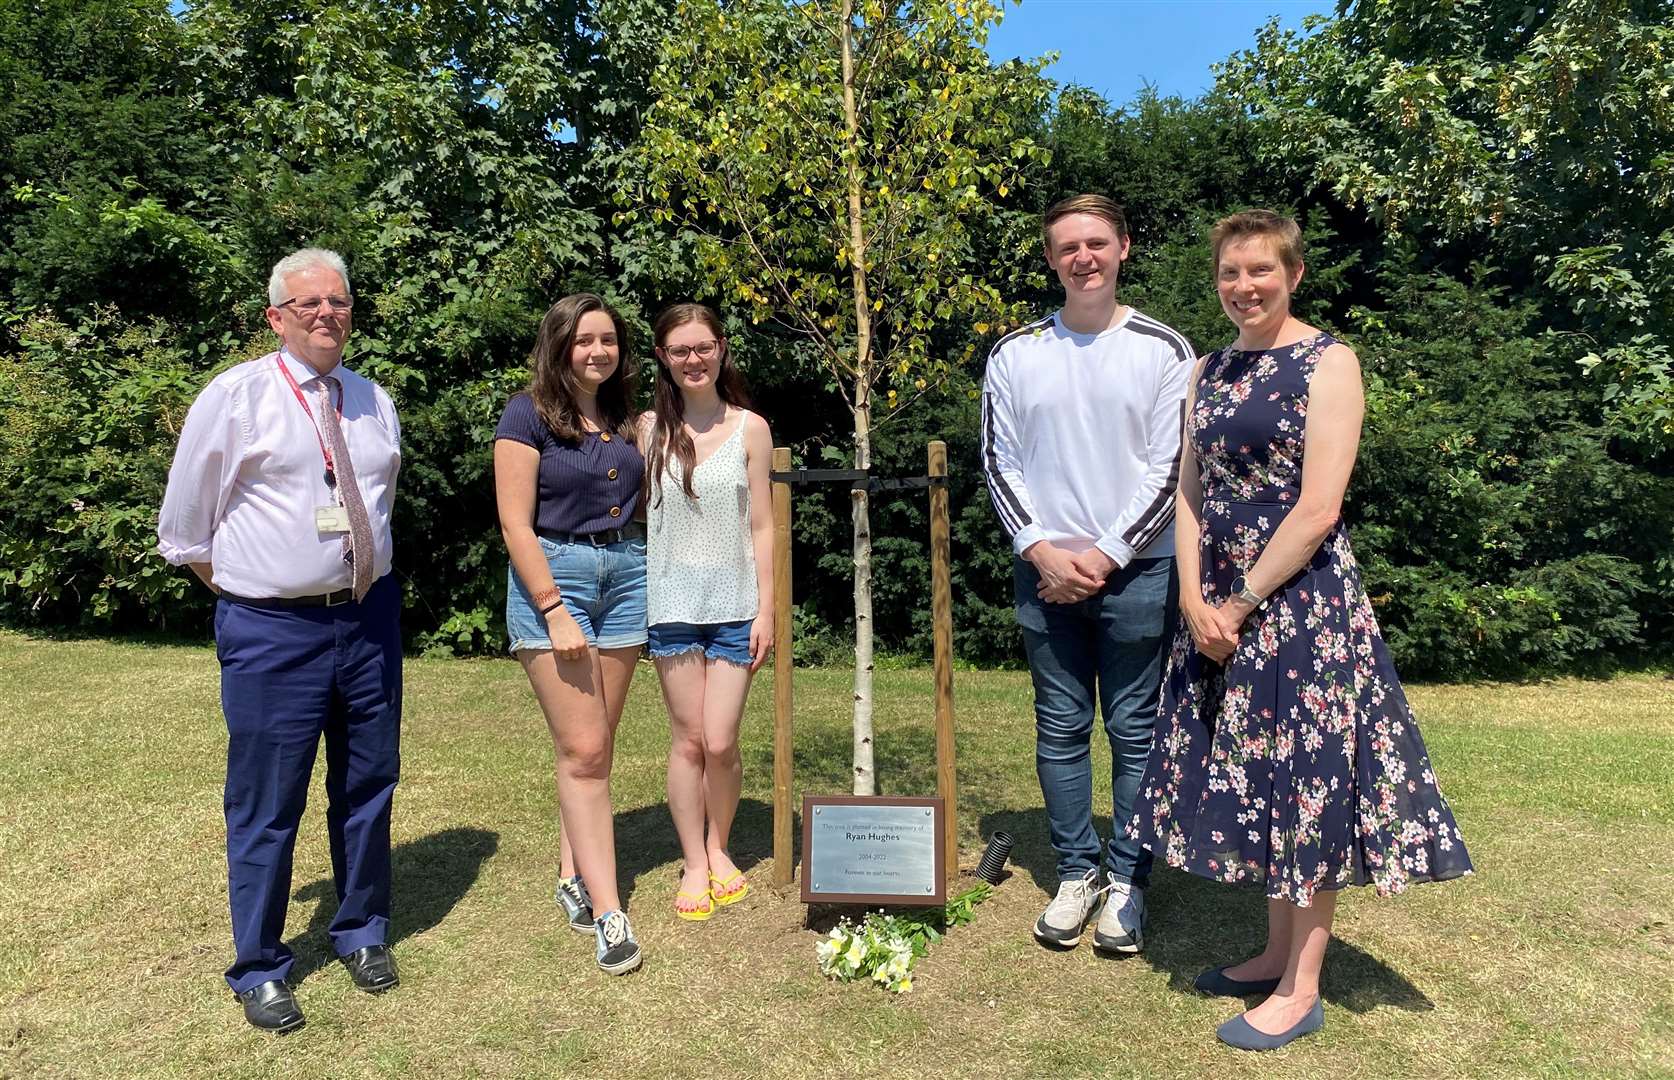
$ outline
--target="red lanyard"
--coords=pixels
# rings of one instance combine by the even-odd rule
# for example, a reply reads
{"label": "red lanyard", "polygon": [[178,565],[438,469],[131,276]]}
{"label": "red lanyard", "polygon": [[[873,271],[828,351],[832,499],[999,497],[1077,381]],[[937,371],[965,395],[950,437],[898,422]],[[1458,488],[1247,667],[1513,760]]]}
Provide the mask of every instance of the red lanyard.
{"label": "red lanyard", "polygon": [[[308,416],[316,434],[326,466],[325,481],[328,488],[334,488],[336,481],[334,464],[331,452],[319,430],[318,424],[302,390],[284,362],[282,354],[275,354],[276,364],[286,380],[300,405]],[[343,392],[340,387],[336,405],[341,430]]]}

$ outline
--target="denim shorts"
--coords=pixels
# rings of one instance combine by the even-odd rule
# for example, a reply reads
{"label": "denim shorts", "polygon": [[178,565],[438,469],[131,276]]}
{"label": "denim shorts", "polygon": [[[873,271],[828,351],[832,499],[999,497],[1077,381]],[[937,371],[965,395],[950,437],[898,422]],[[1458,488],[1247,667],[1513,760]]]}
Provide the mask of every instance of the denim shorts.
{"label": "denim shorts", "polygon": [[751,662],[750,637],[753,619],[715,624],[665,623],[649,627],[649,653],[654,659],[700,652],[710,660],[720,660],[747,667]]}
{"label": "denim shorts", "polygon": [[[564,605],[582,631],[588,644],[604,650],[643,645],[647,639],[646,541],[642,536],[599,547],[587,542],[559,541],[537,537]],[[515,571],[509,566],[506,615],[510,651],[552,648],[545,620],[532,604],[532,597]]]}

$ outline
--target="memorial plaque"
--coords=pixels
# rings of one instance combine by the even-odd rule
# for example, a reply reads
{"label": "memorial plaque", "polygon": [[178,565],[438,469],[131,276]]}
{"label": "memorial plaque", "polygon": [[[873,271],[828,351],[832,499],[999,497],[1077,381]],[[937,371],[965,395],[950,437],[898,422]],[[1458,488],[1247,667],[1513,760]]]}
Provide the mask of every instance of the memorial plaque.
{"label": "memorial plaque", "polygon": [[806,902],[936,906],[946,902],[942,827],[943,803],[942,799],[844,796],[804,796],[802,811],[803,841],[801,899]]}

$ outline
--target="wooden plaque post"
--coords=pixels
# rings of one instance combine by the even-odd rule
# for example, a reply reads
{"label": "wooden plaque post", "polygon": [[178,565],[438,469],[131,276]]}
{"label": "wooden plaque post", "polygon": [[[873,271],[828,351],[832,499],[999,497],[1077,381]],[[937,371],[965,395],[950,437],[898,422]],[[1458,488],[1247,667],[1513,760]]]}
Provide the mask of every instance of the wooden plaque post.
{"label": "wooden plaque post", "polygon": [[944,806],[942,851],[945,859],[945,877],[950,884],[957,878],[959,866],[952,674],[952,604],[951,600],[949,498],[947,487],[947,448],[945,442],[938,440],[928,443],[928,474],[932,482],[929,488],[936,757],[937,761],[937,789]]}
{"label": "wooden plaque post", "polygon": [[[771,486],[774,521],[773,576],[775,616],[774,666],[773,883],[781,886],[790,884],[793,877],[793,829],[791,805],[793,777],[792,712],[793,646],[792,633],[791,484],[776,479]],[[789,472],[792,462],[791,449],[777,446],[772,453],[771,466],[774,473]]]}

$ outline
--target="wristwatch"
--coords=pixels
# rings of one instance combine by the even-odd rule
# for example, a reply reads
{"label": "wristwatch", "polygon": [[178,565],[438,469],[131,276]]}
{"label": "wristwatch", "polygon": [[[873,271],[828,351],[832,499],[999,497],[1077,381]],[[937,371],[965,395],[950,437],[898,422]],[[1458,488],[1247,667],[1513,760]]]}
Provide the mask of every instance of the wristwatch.
{"label": "wristwatch", "polygon": [[1268,600],[1248,589],[1245,575],[1240,575],[1231,582],[1230,591],[1232,596],[1249,604],[1255,609],[1259,610],[1265,608]]}

